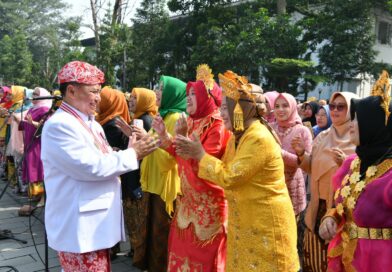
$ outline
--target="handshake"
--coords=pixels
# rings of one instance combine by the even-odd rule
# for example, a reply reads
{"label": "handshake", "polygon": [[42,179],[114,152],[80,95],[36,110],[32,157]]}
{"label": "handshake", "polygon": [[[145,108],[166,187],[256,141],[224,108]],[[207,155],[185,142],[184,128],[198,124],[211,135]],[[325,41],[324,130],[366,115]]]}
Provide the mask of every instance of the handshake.
{"label": "handshake", "polygon": [[129,137],[129,141],[128,148],[134,148],[138,160],[140,160],[154,151],[159,148],[161,143],[158,137],[147,133],[143,128],[139,126],[129,125],[120,117],[116,117],[115,122],[116,126],[123,132],[123,134]]}

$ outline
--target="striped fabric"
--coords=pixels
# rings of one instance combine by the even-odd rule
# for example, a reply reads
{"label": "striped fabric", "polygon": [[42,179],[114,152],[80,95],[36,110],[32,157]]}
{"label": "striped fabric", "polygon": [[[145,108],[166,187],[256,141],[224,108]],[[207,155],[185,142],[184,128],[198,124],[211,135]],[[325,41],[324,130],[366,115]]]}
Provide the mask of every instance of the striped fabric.
{"label": "striped fabric", "polygon": [[319,205],[319,209],[317,214],[315,230],[316,233],[312,233],[309,229],[305,229],[304,239],[303,262],[303,272],[323,272],[327,271],[327,254],[328,244],[318,236],[319,227],[321,219],[325,215],[326,211],[326,200],[320,200]]}

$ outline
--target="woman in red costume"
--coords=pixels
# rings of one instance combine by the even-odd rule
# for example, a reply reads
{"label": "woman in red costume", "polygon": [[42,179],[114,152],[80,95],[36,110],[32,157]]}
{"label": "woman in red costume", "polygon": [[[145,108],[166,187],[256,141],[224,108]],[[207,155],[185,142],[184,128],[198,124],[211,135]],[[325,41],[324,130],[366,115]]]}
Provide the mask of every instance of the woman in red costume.
{"label": "woman in red costume", "polygon": [[[198,161],[180,157],[176,154],[173,142],[164,128],[164,124],[159,117],[153,121],[153,126],[160,136],[164,148],[176,158],[180,175],[182,196],[177,198],[175,215],[171,225],[169,237],[169,250],[168,271],[201,271],[205,272],[220,271],[225,271],[226,246],[226,234],[227,204],[222,188],[198,177]],[[186,90],[187,94],[187,110],[189,117],[182,116],[177,123],[176,132],[189,138],[199,136],[206,152],[218,158],[223,155],[229,134],[225,129],[221,118],[219,109],[222,100],[220,87],[214,82],[212,73],[207,65],[200,65],[197,70],[197,82],[188,82]]]}

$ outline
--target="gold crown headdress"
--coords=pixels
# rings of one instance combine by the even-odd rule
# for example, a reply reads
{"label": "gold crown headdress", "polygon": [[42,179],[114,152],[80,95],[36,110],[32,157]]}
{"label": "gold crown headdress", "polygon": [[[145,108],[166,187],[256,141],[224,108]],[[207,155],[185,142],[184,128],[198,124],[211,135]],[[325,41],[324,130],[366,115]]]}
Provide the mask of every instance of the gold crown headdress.
{"label": "gold crown headdress", "polygon": [[381,106],[384,110],[386,115],[385,120],[385,125],[387,125],[390,114],[389,108],[391,100],[390,90],[391,90],[389,75],[387,71],[383,70],[379,78],[374,85],[372,89],[371,94],[373,96],[380,96],[382,101],[381,102]]}
{"label": "gold crown headdress", "polygon": [[243,110],[238,102],[242,94],[244,94],[248,97],[254,101],[254,98],[251,92],[252,88],[248,81],[246,77],[237,75],[237,74],[229,70],[223,74],[219,74],[219,82],[222,89],[224,95],[236,101],[236,105],[234,111],[233,122],[234,122],[233,126],[236,131],[243,131],[244,129]]}
{"label": "gold crown headdress", "polygon": [[200,80],[204,82],[205,87],[207,91],[208,96],[213,88],[214,86],[214,76],[210,67],[206,64],[201,64],[197,67],[196,72],[196,80]]}

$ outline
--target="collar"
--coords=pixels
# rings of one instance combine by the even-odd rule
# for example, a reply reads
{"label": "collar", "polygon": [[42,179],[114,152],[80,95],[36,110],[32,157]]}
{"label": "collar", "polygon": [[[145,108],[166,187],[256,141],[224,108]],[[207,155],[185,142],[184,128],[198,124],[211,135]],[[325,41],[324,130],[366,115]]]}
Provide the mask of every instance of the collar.
{"label": "collar", "polygon": [[64,103],[76,112],[81,118],[84,122],[87,122],[95,120],[95,116],[93,115],[87,115],[76,109],[76,108],[69,104],[63,101],[62,103]]}

